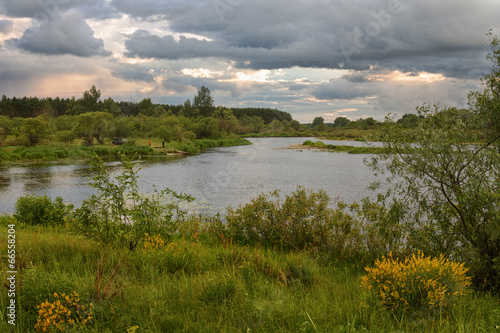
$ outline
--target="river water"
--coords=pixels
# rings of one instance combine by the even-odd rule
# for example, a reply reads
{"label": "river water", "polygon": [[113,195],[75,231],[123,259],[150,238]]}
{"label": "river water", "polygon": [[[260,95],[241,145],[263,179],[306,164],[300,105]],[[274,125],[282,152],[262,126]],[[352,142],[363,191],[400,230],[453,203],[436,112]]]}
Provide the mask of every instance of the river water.
{"label": "river water", "polygon": [[[291,193],[300,185],[308,189],[325,190],[332,199],[347,202],[358,201],[364,197],[374,195],[367,188],[376,178],[363,161],[370,155],[324,152],[309,150],[282,149],[309,139],[317,141],[311,138],[255,138],[249,140],[254,144],[247,146],[214,148],[198,155],[173,159],[153,159],[140,161],[139,181],[141,193],[152,192],[154,185],[160,190],[167,187],[178,192],[186,193],[195,197],[196,201],[187,207],[190,212],[213,214],[219,212],[223,214],[228,206],[236,207],[241,204],[247,203],[262,192],[267,193],[279,189],[283,195]],[[14,211],[17,198],[28,194],[39,195],[47,194],[50,198],[63,197],[64,202],[79,206],[83,200],[95,192],[88,184],[93,175],[87,164],[63,165],[0,168],[0,213],[10,213]],[[328,144],[361,146],[362,142],[353,142],[321,140]],[[115,174],[120,172],[121,167],[119,162],[108,163],[109,170]]]}

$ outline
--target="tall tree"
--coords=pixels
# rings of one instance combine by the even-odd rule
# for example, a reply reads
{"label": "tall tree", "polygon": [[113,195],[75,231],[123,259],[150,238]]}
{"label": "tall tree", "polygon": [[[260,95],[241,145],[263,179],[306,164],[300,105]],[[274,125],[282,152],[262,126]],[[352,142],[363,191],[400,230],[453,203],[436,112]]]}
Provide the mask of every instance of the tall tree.
{"label": "tall tree", "polygon": [[49,124],[45,121],[39,118],[25,118],[22,124],[21,131],[26,137],[28,141],[29,146],[34,146],[37,144],[49,134]]}
{"label": "tall tree", "polygon": [[322,117],[316,117],[313,119],[312,126],[313,127],[315,127],[319,125],[324,124],[324,118]]}
{"label": "tall tree", "polygon": [[[405,207],[406,221],[410,227],[408,245],[415,244],[415,250],[421,250],[425,246],[426,252],[443,253],[462,261],[466,261],[471,269],[476,285],[498,290],[500,281],[500,151],[492,147],[500,147],[500,101],[498,94],[500,75],[500,52],[493,52],[489,57],[494,63],[493,72],[482,81],[486,83],[484,91],[470,93],[470,103],[473,113],[455,109],[425,106],[419,109],[420,120],[411,132],[412,141],[408,140],[410,133],[406,135],[398,133],[407,131],[396,127],[394,123],[388,121],[385,142],[386,153],[372,159],[372,166],[376,172],[390,171],[390,188],[396,199],[402,200],[401,207]],[[492,38],[492,50],[498,50],[498,39]]]}
{"label": "tall tree", "polygon": [[211,91],[206,87],[202,86],[199,90],[197,95],[194,98],[193,107],[198,110],[199,114],[204,117],[208,117],[213,115],[215,108],[213,99],[211,95]]}
{"label": "tall tree", "polygon": [[101,94],[101,91],[97,89],[95,85],[91,85],[93,86],[88,90],[83,93],[83,97],[81,101],[82,105],[85,109],[85,111],[89,112],[94,111],[98,111],[98,102],[100,98]]}
{"label": "tall tree", "polygon": [[85,145],[92,145],[95,137],[99,143],[104,143],[104,134],[107,124],[106,120],[112,116],[108,113],[102,112],[88,112],[78,116],[77,122],[76,122],[74,130],[77,135],[84,138]]}

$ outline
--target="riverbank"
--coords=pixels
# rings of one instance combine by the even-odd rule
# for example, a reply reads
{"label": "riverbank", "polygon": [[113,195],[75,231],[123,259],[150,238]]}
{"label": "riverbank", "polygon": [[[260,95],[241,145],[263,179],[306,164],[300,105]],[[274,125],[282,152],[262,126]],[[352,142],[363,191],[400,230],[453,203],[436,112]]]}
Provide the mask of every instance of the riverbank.
{"label": "riverbank", "polygon": [[191,155],[199,153],[208,148],[247,145],[252,144],[244,138],[233,137],[229,138],[194,140],[183,142],[172,142],[166,143],[164,147],[158,140],[152,142],[150,147],[147,140],[142,139],[132,143],[116,146],[109,143],[98,145],[87,146],[79,144],[69,144],[47,145],[31,147],[20,146],[0,147],[0,164],[9,166],[20,165],[46,164],[57,163],[63,164],[87,162],[96,155],[102,158],[111,160],[119,158],[121,154],[129,156],[140,156],[144,158],[151,157],[158,157],[173,158]]}
{"label": "riverbank", "polygon": [[288,147],[280,148],[274,148],[277,149],[306,150],[316,150],[334,152],[343,152],[351,154],[379,154],[384,152],[384,147],[361,147],[345,145],[338,145],[326,144],[321,141],[314,142],[309,140],[305,140],[302,144],[293,144]]}

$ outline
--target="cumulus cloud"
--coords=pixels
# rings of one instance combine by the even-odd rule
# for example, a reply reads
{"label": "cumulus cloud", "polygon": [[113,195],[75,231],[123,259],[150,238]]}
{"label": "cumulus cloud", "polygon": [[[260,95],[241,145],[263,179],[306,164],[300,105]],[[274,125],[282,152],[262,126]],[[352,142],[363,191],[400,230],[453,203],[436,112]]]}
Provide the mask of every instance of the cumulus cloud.
{"label": "cumulus cloud", "polygon": [[[426,103],[465,107],[467,94],[470,90],[479,89],[477,80],[464,80],[450,79],[440,75],[425,73],[409,73],[393,72],[386,70],[374,70],[353,72],[336,79],[330,80],[330,82],[317,85],[311,90],[311,95],[320,100],[343,101],[361,101],[371,106],[375,111],[385,113],[389,112],[402,114],[414,111],[415,107]],[[353,78],[363,78],[361,81]]]}
{"label": "cumulus cloud", "polygon": [[74,11],[70,11],[59,16],[38,27],[36,24],[25,32],[20,39],[11,40],[16,46],[29,52],[38,53],[49,55],[56,55],[69,54],[81,57],[102,56],[108,56],[110,53],[104,49],[104,44],[102,39],[96,39],[93,31],[80,14]]}
{"label": "cumulus cloud", "polygon": [[[140,91],[169,103],[183,101],[194,94],[201,85],[209,86],[221,104],[277,107],[299,115],[303,122],[312,111],[317,116],[328,114],[355,117],[373,116],[379,119],[388,112],[411,112],[419,102],[427,101],[464,106],[467,92],[477,86],[478,78],[491,71],[491,63],[484,58],[489,51],[485,33],[496,25],[500,14],[500,2],[496,0],[418,0],[363,0],[341,1],[307,0],[256,0],[250,1],[228,0],[0,0],[0,37],[15,38],[2,43],[2,57],[7,53],[14,59],[20,54],[27,59],[44,58],[50,68],[51,58],[58,63],[52,70],[57,71],[62,58],[75,72],[85,72],[93,55],[106,69],[101,72],[109,79],[126,82]],[[0,77],[13,83],[22,64],[7,61],[12,70],[0,69]],[[262,79],[251,79],[266,71],[273,72]],[[24,32],[29,23],[34,25]],[[76,62],[86,64],[79,67]]]}
{"label": "cumulus cloud", "polygon": [[[167,6],[163,1],[154,0],[138,3],[131,0],[113,0],[113,6],[127,14],[146,19],[156,17],[168,20],[170,28],[179,33],[189,33],[206,36],[208,41],[184,40],[175,44],[173,38],[156,39],[151,35],[132,35],[127,43],[129,55],[147,58],[181,59],[205,57],[221,57],[238,62],[238,66],[256,69],[289,68],[295,66],[317,68],[341,68],[363,70],[375,65],[394,69],[435,72],[455,77],[476,77],[489,69],[483,57],[487,51],[484,45],[485,34],[495,22],[500,10],[500,2],[489,0],[478,2],[470,0],[459,2],[448,0],[437,2],[433,0],[414,1],[400,0],[352,1],[349,5],[339,2],[326,2],[318,0],[288,2],[283,0],[270,2],[266,0],[229,2],[225,1],[171,1]],[[154,42],[160,42],[160,49],[153,49]]]}
{"label": "cumulus cloud", "polygon": [[13,28],[13,21],[9,20],[0,20],[0,33],[2,34],[6,34],[11,32]]}

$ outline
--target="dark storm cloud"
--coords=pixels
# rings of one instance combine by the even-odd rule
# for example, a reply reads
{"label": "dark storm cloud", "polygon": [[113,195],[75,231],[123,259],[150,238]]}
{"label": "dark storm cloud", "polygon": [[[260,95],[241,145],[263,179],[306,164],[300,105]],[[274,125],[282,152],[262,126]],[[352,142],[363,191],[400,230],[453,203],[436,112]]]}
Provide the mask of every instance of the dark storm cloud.
{"label": "dark storm cloud", "polygon": [[[190,33],[205,36],[211,41],[184,40],[177,43],[171,37],[157,38],[149,34],[131,36],[126,46],[130,55],[147,58],[181,59],[211,57],[219,57],[235,61],[239,67],[258,69],[273,69],[294,67],[340,68],[360,70],[367,69],[374,65],[406,71],[430,71],[454,77],[475,77],[489,69],[484,59],[487,50],[484,45],[486,31],[495,25],[500,14],[500,2],[487,0],[480,2],[469,0],[459,2],[448,0],[437,2],[433,0],[414,1],[402,0],[353,1],[348,3],[316,0],[291,2],[282,0],[231,1],[227,0],[193,1],[170,1],[167,6],[163,1],[149,0],[141,3],[130,0],[114,0],[113,5],[119,10],[130,15],[142,18],[161,17],[168,20],[171,29],[178,33]],[[154,42],[160,42],[160,47],[154,49]]]}
{"label": "dark storm cloud", "polygon": [[59,15],[59,13],[68,11],[72,9],[76,9],[86,17],[101,18],[116,16],[112,8],[107,5],[105,0],[21,0],[0,0],[0,12],[2,12],[6,15],[12,17],[23,17],[32,18],[43,21],[53,18]]}
{"label": "dark storm cloud", "polygon": [[52,19],[42,26],[35,25],[24,32],[23,36],[19,39],[10,40],[10,42],[20,48],[30,52],[51,55],[57,55],[68,54],[82,57],[99,56],[108,56],[110,53],[104,49],[104,44],[102,39],[95,39],[93,31],[80,14],[74,11],[70,11]]}
{"label": "dark storm cloud", "polygon": [[125,45],[127,49],[126,55],[130,57],[154,58],[174,60],[181,59],[210,58],[214,57],[236,61],[241,68],[264,69],[270,69],[287,68],[295,66],[304,67],[331,67],[342,58],[339,54],[328,57],[322,56],[327,50],[312,41],[299,41],[286,46],[272,49],[228,46],[225,42],[201,40],[194,38],[188,38],[181,36],[178,42],[171,36],[161,37],[140,31],[130,36]]}
{"label": "dark storm cloud", "polygon": [[0,33],[5,34],[6,34],[12,31],[13,25],[13,21],[9,20],[0,20]]}
{"label": "dark storm cloud", "polygon": [[338,79],[334,79],[327,83],[322,84],[315,88],[312,93],[315,97],[321,100],[333,100],[337,99],[342,100],[349,100],[358,98],[362,98],[371,97],[377,94],[377,90],[372,83],[366,84],[359,84],[358,82],[348,81],[342,78]]}

